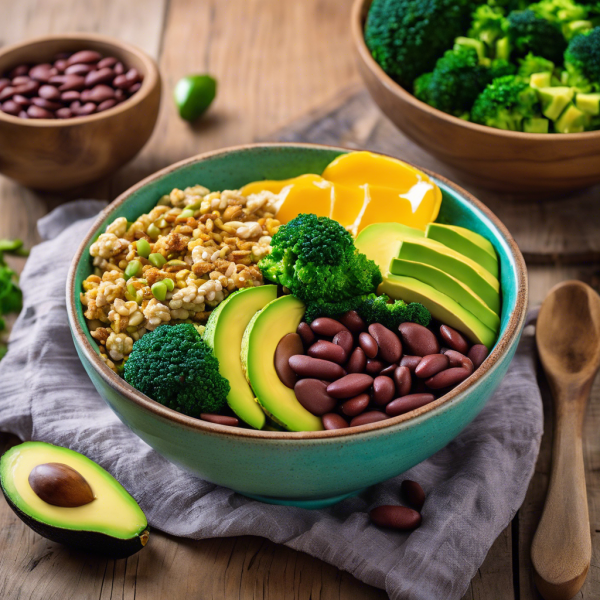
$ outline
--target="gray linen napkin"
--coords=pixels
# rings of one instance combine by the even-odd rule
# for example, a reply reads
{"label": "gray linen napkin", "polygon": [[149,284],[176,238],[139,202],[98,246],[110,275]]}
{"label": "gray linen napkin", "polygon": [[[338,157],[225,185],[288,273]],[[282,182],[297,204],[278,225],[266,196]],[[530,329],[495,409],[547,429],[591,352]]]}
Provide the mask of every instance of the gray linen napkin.
{"label": "gray linen napkin", "polygon": [[[258,535],[313,555],[353,574],[367,583],[385,589],[393,600],[452,600],[461,598],[496,537],[508,525],[524,498],[534,468],[542,432],[542,403],[536,380],[532,328],[528,327],[506,379],[475,421],[452,444],[406,473],[332,507],[315,511],[260,503],[191,476],[162,458],[124,426],[101,399],[78,360],[69,331],[65,302],[65,282],[72,256],[102,204],[94,201],[82,201],[62,206],[39,222],[39,231],[48,240],[33,249],[21,279],[25,306],[12,332],[9,351],[0,364],[0,430],[11,432],[26,440],[42,440],[81,451],[111,472],[135,497],[147,515],[151,525],[170,534],[198,539],[219,536]],[[398,503],[400,484],[405,477],[420,481],[427,495],[421,528],[410,534],[381,530],[369,523],[368,510],[380,504]]]}

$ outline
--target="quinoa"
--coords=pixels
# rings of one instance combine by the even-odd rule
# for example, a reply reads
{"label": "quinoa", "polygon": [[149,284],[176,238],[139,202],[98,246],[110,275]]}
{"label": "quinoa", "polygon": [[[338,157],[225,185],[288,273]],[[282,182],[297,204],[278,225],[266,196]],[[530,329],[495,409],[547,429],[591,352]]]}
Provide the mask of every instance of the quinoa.
{"label": "quinoa", "polygon": [[[238,190],[212,191],[197,185],[184,189],[175,189],[161,198],[155,208],[130,223],[123,216],[114,220],[91,246],[90,253],[93,258],[94,272],[83,283],[83,291],[80,295],[91,334],[98,344],[101,357],[109,367],[118,372],[131,352],[134,342],[163,323],[191,322],[200,329],[213,309],[234,290],[263,284],[262,274],[255,263],[270,252],[270,241],[281,225],[275,218],[277,196],[267,191],[245,197]],[[162,300],[153,296],[152,285],[170,278],[173,287]],[[150,258],[138,255],[138,243],[145,239],[150,245]],[[141,267],[134,277],[126,277],[125,270],[132,261],[138,261]]]}

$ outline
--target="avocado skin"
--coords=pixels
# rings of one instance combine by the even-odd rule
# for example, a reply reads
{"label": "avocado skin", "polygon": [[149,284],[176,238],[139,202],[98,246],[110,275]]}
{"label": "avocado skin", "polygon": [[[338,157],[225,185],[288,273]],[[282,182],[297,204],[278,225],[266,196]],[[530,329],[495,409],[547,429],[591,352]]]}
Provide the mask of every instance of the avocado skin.
{"label": "avocado skin", "polygon": [[134,538],[126,539],[119,539],[102,533],[85,531],[77,531],[51,526],[32,518],[14,505],[3,486],[0,486],[4,496],[9,506],[18,517],[31,529],[43,537],[57,543],[112,558],[126,558],[136,553],[144,547],[141,536],[145,533],[149,533],[149,527]]}

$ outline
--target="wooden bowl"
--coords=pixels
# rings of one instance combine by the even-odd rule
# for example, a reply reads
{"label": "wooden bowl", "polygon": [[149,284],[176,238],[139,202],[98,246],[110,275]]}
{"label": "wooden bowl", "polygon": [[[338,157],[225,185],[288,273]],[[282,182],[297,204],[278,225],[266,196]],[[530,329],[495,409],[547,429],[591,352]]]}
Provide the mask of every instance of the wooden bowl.
{"label": "wooden bowl", "polygon": [[400,130],[430,153],[460,172],[464,180],[477,186],[500,191],[524,194],[548,193],[555,194],[591,186],[600,182],[600,131],[571,134],[534,134],[501,130],[472,123],[447,114],[420,101],[388,76],[373,58],[364,41],[364,24],[372,0],[355,0],[352,10],[351,28],[360,73],[372,97],[384,113]]}
{"label": "wooden bowl", "polygon": [[127,67],[134,67],[144,76],[141,88],[129,99],[113,108],[97,114],[69,119],[23,119],[0,112],[0,173],[34,189],[57,191],[77,187],[105,176],[122,166],[138,153],[150,137],[157,119],[160,101],[161,82],[156,63],[142,51],[124,42],[101,35],[85,33],[46,36],[0,49],[0,74],[19,64],[49,62],[57,53],[87,49],[95,50],[105,55],[118,57]]}

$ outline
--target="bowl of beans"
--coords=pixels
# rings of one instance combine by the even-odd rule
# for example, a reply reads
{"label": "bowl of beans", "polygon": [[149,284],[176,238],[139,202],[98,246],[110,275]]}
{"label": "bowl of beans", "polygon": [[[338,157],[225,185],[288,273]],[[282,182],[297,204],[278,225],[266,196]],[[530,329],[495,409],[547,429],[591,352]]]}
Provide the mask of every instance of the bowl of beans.
{"label": "bowl of beans", "polygon": [[0,52],[0,135],[3,140],[0,150],[0,173],[34,189],[57,191],[78,187],[107,175],[125,164],[139,152],[151,135],[158,115],[161,85],[160,76],[155,62],[142,51],[124,42],[96,34],[66,34],[43,37],[3,48]]}
{"label": "bowl of beans", "polygon": [[[264,281],[252,258],[266,255],[277,220],[277,197],[260,192],[244,196],[244,186],[258,180],[285,180],[309,173],[320,173],[347,149],[306,144],[256,144],[202,154],[163,169],[125,192],[101,213],[74,257],[67,283],[67,307],[77,353],[97,390],[124,423],[164,457],[201,478],[266,502],[311,507],[327,506],[407,470],[444,447],[477,416],[506,373],[524,326],[527,303],[527,275],[522,255],[506,228],[490,210],[463,189],[435,174],[427,172],[442,192],[439,222],[475,230],[491,242],[498,258],[502,300],[497,339],[486,346],[466,339],[450,322],[434,318],[425,326],[408,321],[395,328],[367,321],[354,310],[334,317],[298,318],[291,330],[267,324],[261,329],[259,312],[254,331],[247,340],[249,380],[261,370],[262,347],[272,345],[273,376],[267,385],[281,391],[281,401],[294,395],[315,430],[285,431],[274,422],[252,429],[233,416],[201,414],[195,418],[165,405],[134,388],[122,375],[131,360],[127,337],[143,342],[168,327],[201,328],[213,311],[229,297],[264,289],[274,306],[300,307],[297,300],[282,288]],[[239,357],[239,339],[223,337],[223,347]],[[161,285],[159,270],[173,279],[173,284],[153,293],[152,288]],[[278,410],[275,396],[271,405],[260,404],[272,418]],[[270,311],[276,320],[290,314],[288,307]],[[166,261],[155,262],[157,251],[167,252]],[[264,391],[253,385],[256,396]],[[210,245],[215,253],[203,251]]]}

